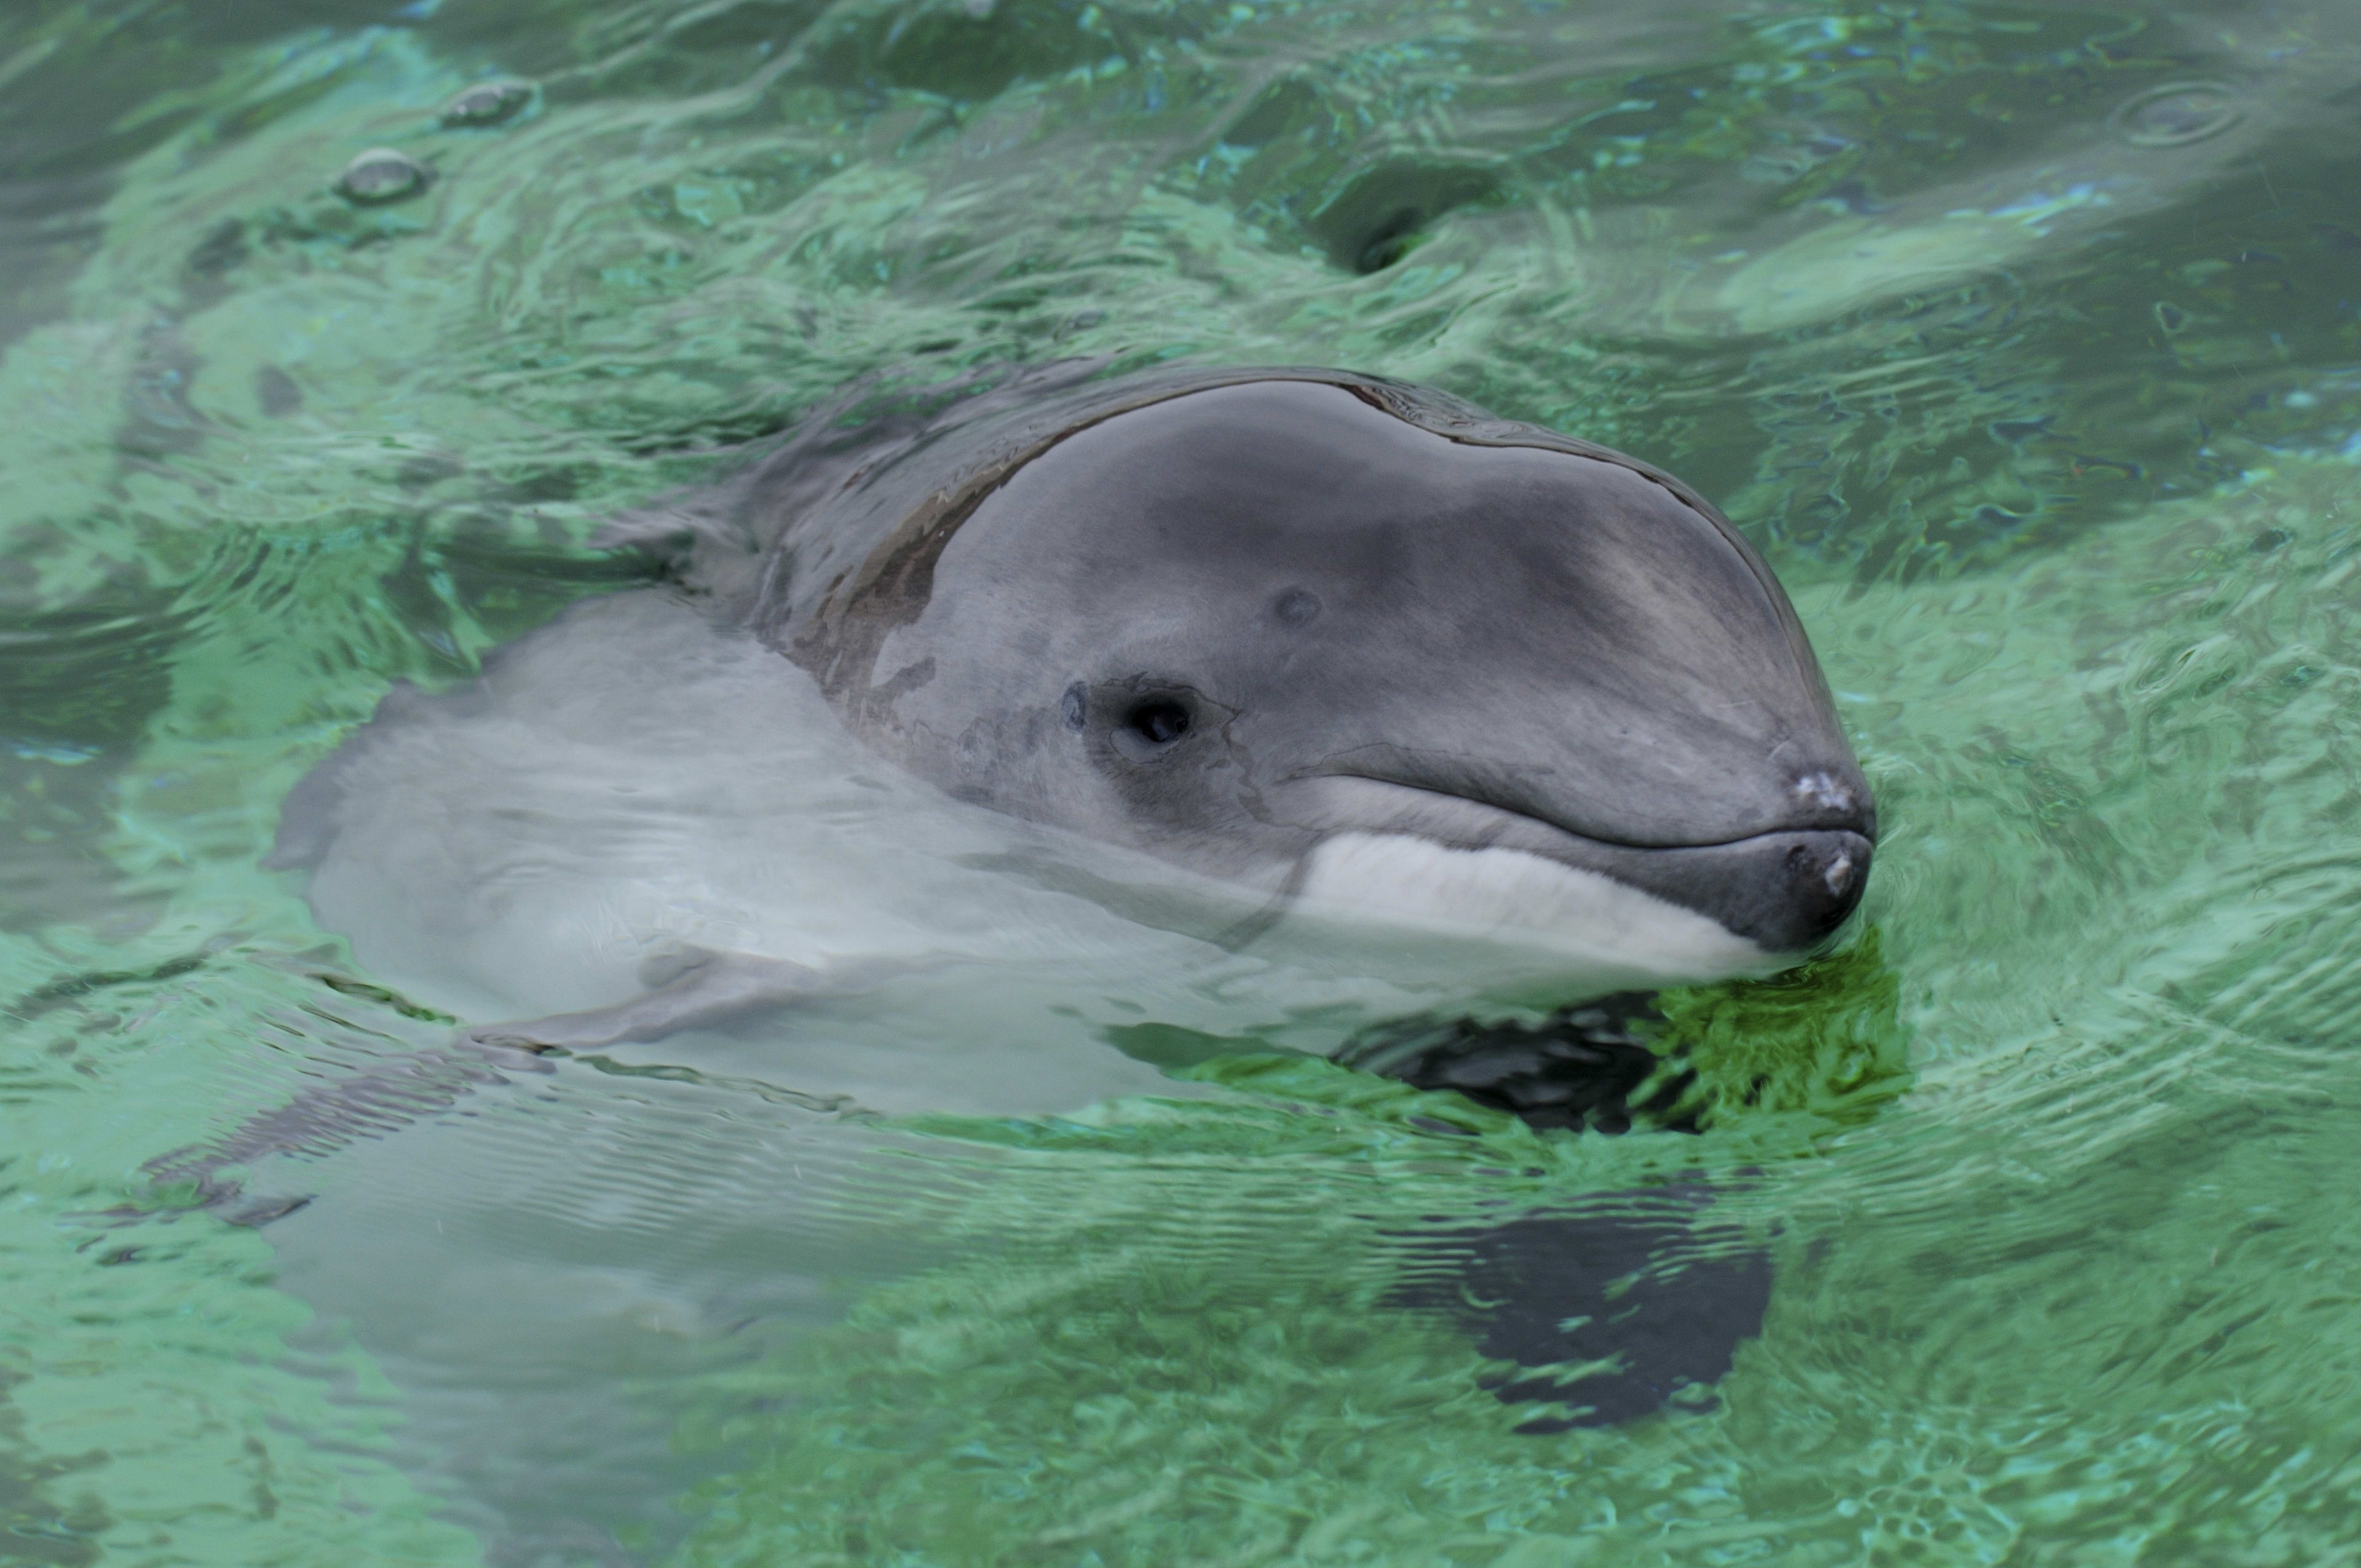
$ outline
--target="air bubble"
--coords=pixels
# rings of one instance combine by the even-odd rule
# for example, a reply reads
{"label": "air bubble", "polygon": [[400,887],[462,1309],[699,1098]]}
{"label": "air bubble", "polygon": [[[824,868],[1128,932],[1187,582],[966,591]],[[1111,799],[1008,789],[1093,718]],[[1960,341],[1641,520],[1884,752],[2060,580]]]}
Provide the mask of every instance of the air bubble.
{"label": "air bubble", "polygon": [[459,93],[444,110],[440,118],[445,126],[483,126],[500,124],[513,116],[532,100],[533,90],[531,84],[522,81],[506,80],[477,84]]}
{"label": "air bubble", "polygon": [[347,199],[360,204],[380,204],[401,200],[423,192],[431,181],[432,173],[424,165],[395,149],[380,148],[367,150],[355,157],[337,178],[335,188]]}
{"label": "air bubble", "polygon": [[2237,124],[2244,115],[2231,89],[2216,83],[2196,82],[2164,84],[2146,91],[2116,108],[2109,123],[2117,135],[2133,145],[2149,148],[2171,148],[2188,145],[2212,137]]}

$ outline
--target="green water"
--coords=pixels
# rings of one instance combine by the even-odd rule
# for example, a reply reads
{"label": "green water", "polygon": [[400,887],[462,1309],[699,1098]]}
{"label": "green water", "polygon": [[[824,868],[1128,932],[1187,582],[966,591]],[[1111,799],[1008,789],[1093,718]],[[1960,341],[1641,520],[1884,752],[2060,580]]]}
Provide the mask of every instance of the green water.
{"label": "green water", "polygon": [[[16,0],[0,26],[0,1563],[2316,1563],[2361,1561],[2361,1076],[2349,1022],[2360,997],[2361,15],[2348,4],[1638,4],[444,0],[398,10],[326,0],[217,6]],[[659,1268],[524,1393],[543,1296],[486,1289],[490,1349],[426,1350],[291,1289],[271,1230],[234,1226],[148,1167],[341,1073],[433,1045],[441,1027],[389,1000],[262,861],[283,794],[401,679],[444,685],[566,602],[644,571],[589,547],[602,519],[706,476],[856,377],[912,385],[1077,354],[1117,362],[1333,363],[1426,382],[1669,466],[1723,504],[1788,583],[1880,797],[1885,837],[1848,950],[1789,982],[1670,997],[1664,1042],[1697,1067],[1704,1133],[1558,1134],[1314,1062],[1216,1057],[1179,1093],[1027,1122],[915,1121],[864,1154],[865,1211],[810,1223],[827,1286],[791,1311],[666,1320]],[[1641,1201],[1649,1190],[1715,1193],[1697,1249],[1770,1253],[1770,1309],[1711,1396],[1615,1427],[1521,1436],[1465,1333],[1388,1303],[1406,1233]],[[561,1147],[573,1128],[718,1165],[731,1141],[832,1136],[787,1084],[567,1067],[461,1116],[315,1159],[309,1179],[364,1258],[447,1162],[451,1220],[531,1257],[569,1183],[484,1151]],[[348,158],[384,145],[433,170],[411,200],[357,206],[329,188]],[[443,127],[436,113],[468,83],[513,76],[536,91],[505,123]]]}

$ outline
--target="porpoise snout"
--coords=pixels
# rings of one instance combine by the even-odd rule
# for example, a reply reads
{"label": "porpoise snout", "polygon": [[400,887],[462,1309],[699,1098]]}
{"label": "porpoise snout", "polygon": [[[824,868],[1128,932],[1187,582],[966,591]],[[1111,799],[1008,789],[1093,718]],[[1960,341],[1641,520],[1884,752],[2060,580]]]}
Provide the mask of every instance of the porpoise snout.
{"label": "porpoise snout", "polygon": [[1515,850],[1598,874],[1705,916],[1773,956],[1801,956],[1824,944],[1859,905],[1869,879],[1876,830],[1875,810],[1865,783],[1831,768],[1817,774],[1820,798],[1787,814],[1785,826],[1715,841],[1650,845],[1591,836],[1578,814],[1586,802],[1499,787],[1499,779],[1466,767],[1442,769],[1424,755],[1372,757],[1363,747],[1349,759],[1357,769],[1383,762],[1397,777],[1339,771],[1288,781],[1285,818],[1324,834],[1408,835],[1461,850]]}
{"label": "porpoise snout", "polygon": [[1800,822],[1813,827],[1843,828],[1875,837],[1875,809],[1864,788],[1832,769],[1814,769],[1802,773],[1792,785],[1792,793],[1802,811]]}
{"label": "porpoise snout", "polygon": [[1849,828],[1803,828],[1770,832],[1723,844],[1647,850],[1623,850],[1596,868],[1658,896],[1705,915],[1773,955],[1804,955],[1825,942],[1858,905],[1869,878],[1873,844],[1870,836]]}
{"label": "porpoise snout", "polygon": [[[1795,834],[1782,861],[1787,911],[1784,924],[1787,940],[1763,944],[1781,951],[1801,950],[1815,946],[1837,929],[1856,907],[1866,885],[1872,845],[1865,836],[1847,829],[1821,829]],[[1774,933],[1781,928],[1780,921],[1770,923]]]}
{"label": "porpoise snout", "polygon": [[1865,783],[1852,769],[1827,766],[1806,769],[1789,785],[1794,804],[1785,828],[1719,846],[1703,846],[1673,857],[1683,863],[1673,877],[1685,901],[1774,954],[1801,954],[1820,947],[1857,908],[1868,883],[1877,829],[1875,806]]}

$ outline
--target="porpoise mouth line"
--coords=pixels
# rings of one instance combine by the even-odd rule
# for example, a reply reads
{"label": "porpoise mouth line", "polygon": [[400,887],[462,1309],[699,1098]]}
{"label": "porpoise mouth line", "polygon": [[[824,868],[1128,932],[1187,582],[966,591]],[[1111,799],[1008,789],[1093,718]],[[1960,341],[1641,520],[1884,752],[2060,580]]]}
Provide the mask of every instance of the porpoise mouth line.
{"label": "porpoise mouth line", "polygon": [[[1328,777],[1354,779],[1408,793],[1478,806],[1501,816],[1543,827],[1558,836],[1598,848],[1638,852],[1663,852],[1736,847],[1785,834],[1819,833],[1846,833],[1873,843],[1872,836],[1857,826],[1805,823],[1763,828],[1724,839],[1683,841],[1668,844],[1638,843],[1582,831],[1521,807],[1505,805],[1495,800],[1370,774],[1339,770],[1324,770],[1294,775],[1300,779]],[[1385,832],[1383,828],[1346,828],[1339,831]]]}

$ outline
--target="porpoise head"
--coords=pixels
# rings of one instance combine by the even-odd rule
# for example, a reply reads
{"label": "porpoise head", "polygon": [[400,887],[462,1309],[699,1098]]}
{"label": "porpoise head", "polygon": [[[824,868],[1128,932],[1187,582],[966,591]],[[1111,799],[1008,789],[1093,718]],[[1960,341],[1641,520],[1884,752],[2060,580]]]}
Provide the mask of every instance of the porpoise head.
{"label": "porpoise head", "polygon": [[757,626],[817,676],[847,723],[873,747],[961,799],[1121,845],[1281,898],[1359,906],[1373,917],[1627,951],[1662,941],[1655,972],[1697,979],[1774,965],[1822,945],[1860,900],[1876,833],[1872,801],[1802,629],[1768,568],[1709,504],[1640,461],[1384,382],[1290,373],[1103,403],[945,487],[869,556],[817,580],[794,560],[824,560],[818,535],[791,532]]}

